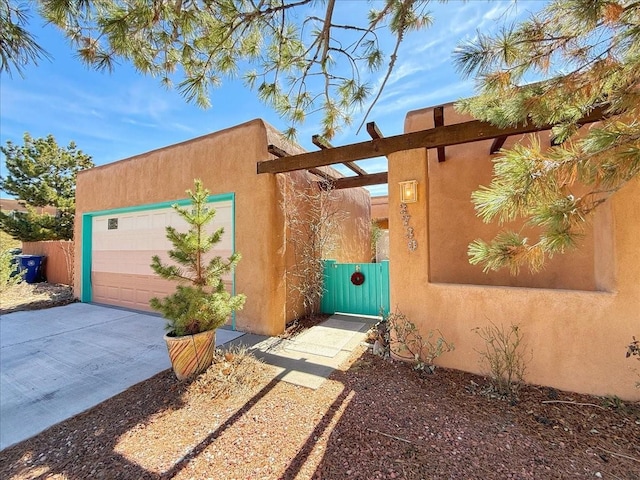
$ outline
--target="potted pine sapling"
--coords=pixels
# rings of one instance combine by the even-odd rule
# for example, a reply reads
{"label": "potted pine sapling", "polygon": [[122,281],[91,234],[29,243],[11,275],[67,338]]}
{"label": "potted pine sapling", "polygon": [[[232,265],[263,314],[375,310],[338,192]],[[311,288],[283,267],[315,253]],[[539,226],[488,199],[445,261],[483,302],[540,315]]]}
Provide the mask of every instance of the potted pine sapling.
{"label": "potted pine sapling", "polygon": [[158,255],[152,256],[151,269],[162,278],[179,282],[174,293],[162,299],[154,298],[150,299],[150,306],[161,313],[167,321],[165,340],[174,372],[179,380],[183,380],[206,370],[212,363],[215,351],[215,330],[227,322],[232,313],[241,309],[245,301],[245,296],[241,294],[232,296],[225,288],[222,277],[231,272],[241,258],[239,253],[233,253],[227,260],[217,255],[207,260],[208,254],[221,240],[225,229],[220,228],[210,235],[205,228],[213,221],[216,213],[215,209],[206,205],[209,193],[200,180],[195,180],[195,189],[186,191],[192,204],[183,208],[176,204],[171,207],[188,223],[188,231],[181,233],[171,226],[166,227],[166,236],[174,247],[167,254],[174,263],[170,264],[163,263]]}

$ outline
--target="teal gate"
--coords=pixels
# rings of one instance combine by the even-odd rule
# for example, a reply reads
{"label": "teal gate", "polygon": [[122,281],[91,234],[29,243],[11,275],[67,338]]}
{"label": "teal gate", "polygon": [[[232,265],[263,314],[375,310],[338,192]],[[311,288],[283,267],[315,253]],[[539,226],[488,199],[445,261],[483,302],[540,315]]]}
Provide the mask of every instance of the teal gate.
{"label": "teal gate", "polygon": [[382,312],[389,313],[390,298],[389,293],[389,262],[385,261],[378,263],[338,263],[333,260],[326,260],[324,269],[325,275],[325,291],[321,304],[321,312],[327,314],[332,314],[336,312],[378,316]]}

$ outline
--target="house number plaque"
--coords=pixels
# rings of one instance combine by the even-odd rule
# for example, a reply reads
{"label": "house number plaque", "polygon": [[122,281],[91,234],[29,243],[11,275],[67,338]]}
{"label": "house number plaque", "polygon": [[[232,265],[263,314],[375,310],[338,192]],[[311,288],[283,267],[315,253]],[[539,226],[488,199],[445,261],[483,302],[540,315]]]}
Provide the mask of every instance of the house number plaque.
{"label": "house number plaque", "polygon": [[416,251],[417,247],[417,242],[414,236],[414,229],[410,225],[409,221],[411,217],[408,211],[406,203],[402,202],[400,205],[400,211],[404,226],[406,231],[406,235],[405,235],[408,240],[407,245],[410,252]]}

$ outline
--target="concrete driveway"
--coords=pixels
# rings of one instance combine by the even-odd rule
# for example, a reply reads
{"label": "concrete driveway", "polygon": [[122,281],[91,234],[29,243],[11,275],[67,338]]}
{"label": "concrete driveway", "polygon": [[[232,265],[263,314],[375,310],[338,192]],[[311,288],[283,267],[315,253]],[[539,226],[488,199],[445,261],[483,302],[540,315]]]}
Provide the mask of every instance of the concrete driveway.
{"label": "concrete driveway", "polygon": [[[90,304],[76,303],[70,305],[43,310],[19,312],[3,315],[0,319],[0,450],[30,437],[61,421],[84,411],[171,366],[163,339],[165,322],[158,316]],[[242,333],[219,329],[215,343],[223,345]]]}

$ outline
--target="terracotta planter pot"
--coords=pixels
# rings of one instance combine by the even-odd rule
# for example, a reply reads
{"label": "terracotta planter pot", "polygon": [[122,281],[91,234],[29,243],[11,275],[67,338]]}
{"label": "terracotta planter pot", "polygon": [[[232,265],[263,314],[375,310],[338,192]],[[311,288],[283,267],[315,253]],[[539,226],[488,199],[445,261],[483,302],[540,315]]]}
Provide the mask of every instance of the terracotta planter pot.
{"label": "terracotta planter pot", "polygon": [[212,364],[215,348],[215,330],[211,330],[192,335],[177,337],[168,334],[164,336],[170,359],[175,375],[180,381],[203,372]]}

